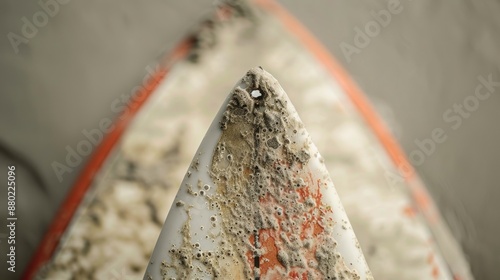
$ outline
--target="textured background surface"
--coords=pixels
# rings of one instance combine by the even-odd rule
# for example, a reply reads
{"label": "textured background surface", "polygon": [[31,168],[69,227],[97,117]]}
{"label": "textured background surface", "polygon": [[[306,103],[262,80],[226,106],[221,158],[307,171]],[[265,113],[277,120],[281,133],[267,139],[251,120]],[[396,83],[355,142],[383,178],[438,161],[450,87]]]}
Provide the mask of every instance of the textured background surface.
{"label": "textured background surface", "polygon": [[[417,168],[430,187],[445,217],[470,256],[477,279],[495,279],[499,275],[498,204],[500,197],[498,165],[500,134],[497,123],[500,117],[499,88],[454,130],[451,123],[443,119],[443,113],[474,93],[480,75],[500,82],[500,37],[499,2],[491,0],[479,1],[400,1],[399,13],[392,15],[388,24],[352,57],[345,56],[340,46],[343,42],[355,46],[356,27],[364,29],[373,18],[371,13],[388,9],[388,1],[334,1],[318,0],[313,3],[291,0],[285,4],[340,60],[373,102],[381,113],[390,123],[408,154],[418,149],[415,140],[429,138],[434,128],[442,128],[448,137]],[[96,128],[104,117],[112,117],[117,113],[110,107],[117,98],[126,97],[148,74],[146,67],[166,48],[170,48],[213,7],[212,1],[166,1],[150,0],[139,3],[132,1],[109,1],[105,3],[74,0],[59,6],[59,11],[15,52],[7,36],[11,32],[22,35],[23,16],[32,21],[34,13],[43,10],[37,1],[3,1],[0,5],[0,33],[4,37],[0,42],[0,115],[1,164],[17,160],[19,169],[18,184],[19,223],[18,269],[23,268],[80,167],[81,163],[60,182],[50,166],[55,161],[64,162],[68,145],[74,148],[83,139],[82,130]],[[5,206],[5,196],[2,192],[0,204]],[[6,272],[2,266],[0,275]]]}

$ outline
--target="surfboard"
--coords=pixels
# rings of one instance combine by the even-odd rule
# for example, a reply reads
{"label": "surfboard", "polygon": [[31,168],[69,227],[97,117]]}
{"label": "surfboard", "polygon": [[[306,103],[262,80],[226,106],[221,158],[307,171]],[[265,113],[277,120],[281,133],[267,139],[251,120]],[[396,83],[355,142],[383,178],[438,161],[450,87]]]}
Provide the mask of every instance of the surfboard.
{"label": "surfboard", "polygon": [[350,223],[321,157],[293,106],[277,80],[259,66],[247,72],[229,94],[207,132],[183,180],[164,224],[143,279],[373,279]]}
{"label": "surfboard", "polygon": [[[233,13],[224,6],[214,16],[214,20],[205,25],[161,59],[155,73],[130,102],[89,160],[53,220],[22,279],[137,279],[143,276],[165,218],[192,157],[212,119],[233,82],[252,65],[262,65],[277,76],[286,89],[325,159],[325,164],[333,177],[373,275],[378,279],[473,279],[468,261],[436,207],[435,203],[394,137],[350,75],[317,39],[300,22],[274,1],[254,0],[257,11],[252,17],[242,16],[240,7]],[[192,215],[206,210],[208,206],[204,205],[191,211]],[[207,147],[204,153],[213,153],[213,147]],[[259,260],[260,273],[265,269]],[[191,185],[197,186],[197,179]]]}

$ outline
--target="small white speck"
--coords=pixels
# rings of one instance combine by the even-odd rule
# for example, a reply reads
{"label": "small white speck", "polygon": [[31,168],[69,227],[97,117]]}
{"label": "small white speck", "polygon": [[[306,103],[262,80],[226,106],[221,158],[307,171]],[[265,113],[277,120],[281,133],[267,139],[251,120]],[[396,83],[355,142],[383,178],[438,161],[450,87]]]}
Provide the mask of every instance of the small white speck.
{"label": "small white speck", "polygon": [[251,92],[251,96],[254,98],[257,98],[262,96],[262,93],[258,90],[254,90]]}

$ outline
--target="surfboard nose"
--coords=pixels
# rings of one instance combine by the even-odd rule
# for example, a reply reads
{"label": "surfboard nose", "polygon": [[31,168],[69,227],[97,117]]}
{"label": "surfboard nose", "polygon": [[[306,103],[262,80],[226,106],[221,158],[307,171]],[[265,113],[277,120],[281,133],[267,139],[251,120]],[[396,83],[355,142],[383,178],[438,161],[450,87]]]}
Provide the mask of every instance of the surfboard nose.
{"label": "surfboard nose", "polygon": [[354,233],[322,159],[288,97],[276,79],[260,67],[254,67],[235,86],[217,114],[198,150],[178,192],[158,240],[144,279],[163,279],[171,277],[181,279],[211,279],[215,278],[232,279],[373,279]]}

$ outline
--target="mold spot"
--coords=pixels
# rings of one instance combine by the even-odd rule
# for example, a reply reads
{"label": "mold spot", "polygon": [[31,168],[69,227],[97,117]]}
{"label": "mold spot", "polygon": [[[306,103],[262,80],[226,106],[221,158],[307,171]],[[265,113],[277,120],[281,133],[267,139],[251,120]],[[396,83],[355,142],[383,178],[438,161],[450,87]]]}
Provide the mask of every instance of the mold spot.
{"label": "mold spot", "polygon": [[181,207],[185,205],[185,202],[181,200],[180,200],[176,202],[176,206],[179,207]]}
{"label": "mold spot", "polygon": [[280,146],[280,144],[277,138],[275,137],[272,138],[267,141],[267,145],[271,148],[276,149]]}

